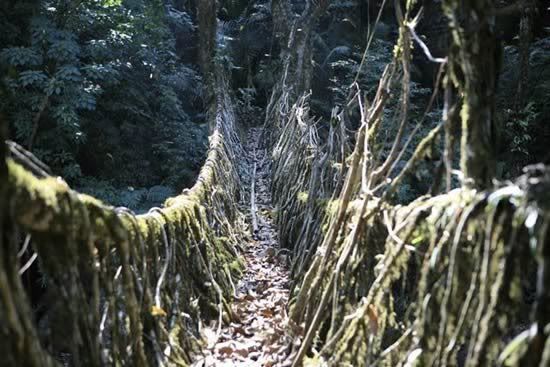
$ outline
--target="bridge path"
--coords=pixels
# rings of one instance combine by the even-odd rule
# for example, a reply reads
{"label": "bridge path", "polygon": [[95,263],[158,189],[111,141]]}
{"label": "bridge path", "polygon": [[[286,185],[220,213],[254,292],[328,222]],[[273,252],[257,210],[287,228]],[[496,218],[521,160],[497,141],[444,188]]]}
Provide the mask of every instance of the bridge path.
{"label": "bridge path", "polygon": [[288,318],[286,309],[289,293],[289,275],[285,250],[278,247],[277,233],[272,218],[273,212],[270,190],[270,161],[266,150],[261,143],[261,128],[251,128],[248,133],[245,145],[247,174],[243,181],[248,188],[247,202],[241,203],[243,212],[247,213],[250,235],[247,242],[242,245],[246,266],[242,277],[236,286],[232,307],[233,319],[231,323],[220,328],[214,323],[203,328],[202,333],[205,339],[205,345],[201,354],[193,364],[194,367],[227,366],[283,366],[290,365],[288,354],[291,341],[285,332]]}

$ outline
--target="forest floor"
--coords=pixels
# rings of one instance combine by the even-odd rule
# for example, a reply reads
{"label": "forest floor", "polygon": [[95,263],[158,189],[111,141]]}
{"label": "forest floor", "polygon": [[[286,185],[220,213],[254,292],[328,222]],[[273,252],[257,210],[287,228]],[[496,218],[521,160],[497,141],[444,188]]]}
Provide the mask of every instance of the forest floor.
{"label": "forest floor", "polygon": [[261,143],[261,129],[255,128],[249,130],[245,144],[247,170],[248,174],[243,181],[249,188],[249,202],[242,204],[242,210],[246,213],[252,237],[243,245],[245,268],[243,275],[237,286],[232,305],[233,321],[218,330],[214,328],[203,328],[202,332],[206,342],[202,355],[192,366],[197,367],[224,366],[286,366],[291,364],[288,354],[292,340],[287,336],[286,329],[288,317],[286,310],[289,293],[289,275],[284,251],[278,247],[277,233],[272,218],[273,207],[271,203],[270,184],[270,161]]}

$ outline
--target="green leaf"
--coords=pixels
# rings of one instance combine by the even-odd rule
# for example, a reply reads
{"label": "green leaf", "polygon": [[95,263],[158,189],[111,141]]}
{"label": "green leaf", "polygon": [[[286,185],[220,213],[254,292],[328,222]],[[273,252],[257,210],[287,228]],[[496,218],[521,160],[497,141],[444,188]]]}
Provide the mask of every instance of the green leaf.
{"label": "green leaf", "polygon": [[43,60],[39,53],[35,50],[31,48],[23,47],[12,47],[4,49],[0,53],[0,60],[14,66],[37,66],[42,64]]}
{"label": "green leaf", "polygon": [[46,75],[42,72],[38,71],[25,71],[20,74],[19,78],[19,82],[22,87],[33,86],[42,87],[44,84],[48,79]]}
{"label": "green leaf", "polygon": [[122,0],[103,0],[102,2],[102,6],[107,7],[112,7],[119,6],[122,4]]}

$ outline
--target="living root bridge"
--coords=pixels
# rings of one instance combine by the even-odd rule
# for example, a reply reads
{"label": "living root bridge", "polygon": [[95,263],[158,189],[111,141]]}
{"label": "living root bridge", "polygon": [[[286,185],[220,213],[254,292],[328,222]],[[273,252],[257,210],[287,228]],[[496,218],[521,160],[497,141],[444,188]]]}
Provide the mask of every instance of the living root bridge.
{"label": "living root bridge", "polygon": [[[542,254],[548,251],[548,208],[540,209],[540,198],[529,197],[533,188],[518,184],[487,193],[459,190],[435,198],[421,199],[403,207],[380,205],[372,198],[372,206],[361,216],[364,199],[357,199],[350,202],[341,230],[330,252],[322,245],[301,285],[291,315],[296,324],[305,323],[308,334],[321,335],[323,342],[312,344],[330,365],[402,365],[413,361],[421,365],[519,365],[548,366],[548,333],[547,304],[548,290],[542,285],[535,292],[534,279],[538,270],[539,282],[543,281],[547,261]],[[550,177],[531,172],[529,178],[540,187],[548,187]]]}
{"label": "living root bridge", "polygon": [[[381,187],[377,196],[369,189],[369,159],[364,150],[365,128],[360,129],[353,154],[339,165],[335,164],[341,158],[331,146],[332,130],[328,134],[328,143],[322,144],[316,136],[314,118],[308,115],[307,100],[300,99],[290,111],[281,110],[288,119],[273,136],[281,136],[274,146],[274,172],[285,172],[284,181],[276,173],[273,186],[279,230],[292,254],[294,285],[289,313],[296,339],[301,339],[294,351],[294,365],[365,366],[494,366],[548,366],[550,362],[549,276],[550,252],[549,230],[550,222],[550,170],[543,165],[527,167],[525,174],[514,183],[505,183],[489,191],[478,191],[464,187],[435,197],[422,197],[404,206],[394,205],[389,198],[393,182]],[[417,151],[424,149],[425,143],[419,143]],[[428,141],[434,138],[431,133],[424,138]]]}
{"label": "living root bridge", "polygon": [[[364,366],[529,366],[546,367],[550,365],[550,270],[550,195],[550,169],[542,165],[527,167],[525,174],[514,183],[502,183],[484,192],[467,186],[437,196],[420,198],[404,206],[395,205],[393,195],[407,173],[412,173],[446,127],[439,124],[419,138],[408,159],[402,159],[411,140],[403,134],[408,123],[411,49],[411,36],[407,27],[412,1],[408,1],[393,58],[381,76],[376,94],[371,100],[365,102],[361,89],[350,95],[350,101],[338,110],[334,109],[330,127],[319,133],[315,117],[309,114],[308,101],[299,91],[288,91],[285,74],[274,89],[266,121],[271,124],[274,175],[272,187],[281,239],[292,255],[293,284],[289,316],[294,338],[293,365]],[[353,152],[347,155],[346,135],[338,133],[353,114],[360,119]],[[392,95],[401,102],[393,120],[383,114]],[[398,128],[395,138],[387,139],[383,129]],[[390,148],[383,152],[379,147],[384,145]],[[417,134],[420,123],[410,134]]]}
{"label": "living root bridge", "polygon": [[[242,266],[236,247],[240,214],[236,206],[240,196],[238,168],[233,165],[242,148],[237,135],[231,98],[227,93],[228,88],[222,76],[217,78],[215,91],[216,97],[211,116],[214,131],[211,137],[208,156],[195,185],[178,196],[167,200],[163,209],[154,208],[148,214],[136,216],[127,209],[110,207],[91,197],[72,191],[62,180],[55,178],[38,178],[9,158],[3,174],[8,178],[0,184],[2,199],[0,250],[0,349],[4,364],[12,366],[56,366],[65,363],[71,365],[98,366],[115,364],[120,366],[185,365],[191,361],[191,354],[197,351],[200,318],[213,319],[220,323],[228,316],[226,299],[233,293],[232,277],[239,276]],[[48,297],[45,314],[36,321],[20,272],[21,256],[26,257],[20,247],[23,233],[28,233],[26,244],[30,239]]]}
{"label": "living root bridge", "polygon": [[[288,115],[288,121],[280,124],[280,138],[274,146],[274,172],[286,172],[285,180],[274,180],[273,189],[277,204],[278,225],[293,256],[294,286],[289,315],[300,343],[296,343],[294,365],[325,364],[332,366],[453,366],[548,366],[550,362],[549,276],[550,252],[549,230],[550,222],[550,171],[544,166],[531,166],[516,182],[503,184],[490,191],[478,191],[464,187],[438,196],[420,198],[405,206],[395,206],[390,199],[392,190],[404,173],[399,172],[394,180],[379,182],[376,168],[367,151],[375,129],[379,124],[374,111],[384,93],[379,93],[364,116],[372,116],[359,129],[353,154],[345,162],[330,145],[332,130],[328,132],[328,143],[322,144],[310,137],[316,136],[314,118],[308,115],[307,100],[301,99],[288,111],[287,98],[280,98],[281,119]],[[440,131],[437,127],[423,138],[404,170],[414,168],[415,160]],[[335,169],[316,167],[342,167],[342,173]]]}

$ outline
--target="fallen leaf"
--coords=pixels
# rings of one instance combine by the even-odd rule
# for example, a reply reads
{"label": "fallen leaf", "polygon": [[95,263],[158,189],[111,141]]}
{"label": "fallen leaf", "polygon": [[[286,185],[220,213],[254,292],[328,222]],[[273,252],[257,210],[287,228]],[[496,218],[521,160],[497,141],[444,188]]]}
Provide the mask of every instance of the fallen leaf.
{"label": "fallen leaf", "polygon": [[372,334],[376,334],[378,330],[378,317],[376,309],[374,306],[369,304],[367,308],[367,315],[369,319],[369,327]]}

